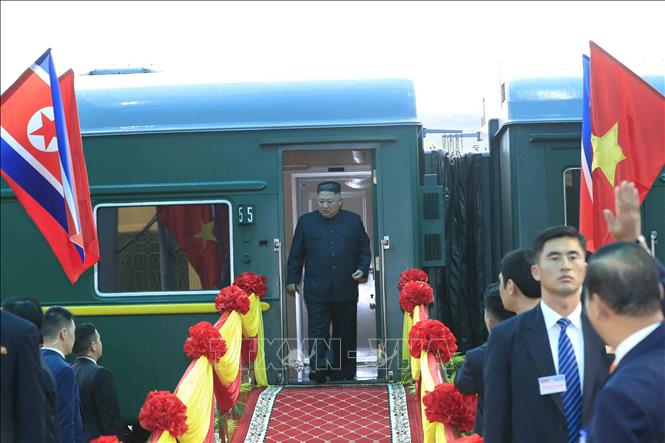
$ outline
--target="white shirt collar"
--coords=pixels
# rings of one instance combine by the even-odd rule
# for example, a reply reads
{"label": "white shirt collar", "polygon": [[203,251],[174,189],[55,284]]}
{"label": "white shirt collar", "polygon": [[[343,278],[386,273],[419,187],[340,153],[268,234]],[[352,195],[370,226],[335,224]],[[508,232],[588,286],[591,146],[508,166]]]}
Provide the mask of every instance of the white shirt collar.
{"label": "white shirt collar", "polygon": [[[546,327],[548,330],[555,326],[560,327],[557,322],[562,316],[555,311],[545,303],[545,301],[541,299],[540,303],[541,311],[542,311]],[[578,303],[575,309],[566,317],[574,326],[580,330],[582,330],[582,322],[581,318],[582,310],[581,303]]]}
{"label": "white shirt collar", "polygon": [[47,347],[45,346],[41,348],[44,350],[48,350],[53,351],[57,353],[62,356],[63,359],[65,359],[63,352],[58,349],[50,347]]}
{"label": "white shirt collar", "polygon": [[625,355],[656,329],[661,323],[657,322],[640,329],[624,339],[616,348],[615,353],[615,358],[614,363],[618,365]]}
{"label": "white shirt collar", "polygon": [[93,359],[93,358],[86,356],[79,356],[81,357],[77,357],[77,359],[87,359],[94,363],[96,366],[97,364],[96,360]]}

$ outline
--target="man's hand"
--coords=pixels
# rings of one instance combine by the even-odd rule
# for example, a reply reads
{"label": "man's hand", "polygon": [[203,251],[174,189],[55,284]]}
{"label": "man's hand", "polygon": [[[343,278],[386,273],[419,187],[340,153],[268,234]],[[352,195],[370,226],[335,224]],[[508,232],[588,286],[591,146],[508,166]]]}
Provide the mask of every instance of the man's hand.
{"label": "man's hand", "polygon": [[357,282],[361,282],[360,281],[364,275],[363,271],[359,270],[357,270],[352,274],[352,278]]}
{"label": "man's hand", "polygon": [[607,224],[608,229],[616,241],[626,241],[631,242],[636,240],[641,234],[641,217],[638,191],[633,182],[622,181],[620,185],[615,188],[615,215],[608,209],[604,209],[603,213]]}
{"label": "man's hand", "polygon": [[294,297],[296,292],[296,285],[294,284],[287,284],[286,288],[288,296]]}

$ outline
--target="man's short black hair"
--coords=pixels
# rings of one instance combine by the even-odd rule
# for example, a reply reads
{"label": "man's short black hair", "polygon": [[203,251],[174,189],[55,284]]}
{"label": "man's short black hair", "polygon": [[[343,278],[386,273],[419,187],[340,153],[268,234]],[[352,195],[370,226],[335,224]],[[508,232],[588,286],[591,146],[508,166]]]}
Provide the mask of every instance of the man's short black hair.
{"label": "man's short black hair", "polygon": [[45,311],[42,327],[42,335],[45,337],[55,337],[62,328],[69,327],[75,316],[68,310],[60,306],[54,306]]}
{"label": "man's short black hair", "polygon": [[546,242],[555,239],[567,237],[576,239],[579,243],[582,249],[586,254],[586,240],[584,236],[578,232],[576,228],[572,226],[562,225],[547,228],[540,232],[535,238],[533,244],[533,260],[537,262]]}
{"label": "man's short black hair", "polygon": [[658,270],[654,260],[646,251],[636,244],[625,242],[617,242],[602,247],[590,258],[585,282],[586,296],[591,297],[595,294],[599,297],[617,314],[634,317],[639,317],[652,314],[662,309],[660,295]]}
{"label": "man's short black hair", "polygon": [[515,315],[516,314],[505,309],[501,299],[499,287],[499,283],[493,283],[488,285],[484,293],[484,305],[485,309],[494,320],[498,322],[505,320]]}
{"label": "man's short black hair", "polygon": [[91,345],[96,339],[96,329],[93,323],[84,323],[77,326],[75,336],[75,341],[72,352],[79,356],[83,356],[87,354],[89,349]]}
{"label": "man's short black hair", "polygon": [[41,329],[43,321],[44,315],[39,301],[31,297],[13,297],[6,300],[2,305],[3,309],[27,320],[36,325],[38,329]]}
{"label": "man's short black hair", "polygon": [[326,182],[323,182],[317,185],[317,194],[321,192],[332,192],[336,194],[342,193],[341,192],[341,185],[337,182],[330,181]]}
{"label": "man's short black hair", "polygon": [[500,271],[502,275],[504,288],[505,288],[509,279],[513,281],[526,297],[531,298],[541,298],[541,292],[540,283],[534,279],[531,273],[531,267],[533,264],[533,256],[531,250],[525,248],[521,248],[509,252],[502,258],[500,266]]}

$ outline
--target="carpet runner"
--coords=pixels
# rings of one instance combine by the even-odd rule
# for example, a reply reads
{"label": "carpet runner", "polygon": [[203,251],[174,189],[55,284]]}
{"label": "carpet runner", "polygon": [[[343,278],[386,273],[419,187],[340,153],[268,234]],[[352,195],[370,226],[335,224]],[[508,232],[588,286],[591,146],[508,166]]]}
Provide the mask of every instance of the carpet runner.
{"label": "carpet runner", "polygon": [[412,441],[412,432],[409,422],[409,416],[418,416],[409,403],[403,386],[398,384],[387,385],[361,385],[288,387],[274,386],[266,388],[257,398],[252,412],[242,419],[246,421],[245,426],[240,425],[233,438],[233,442],[258,443],[344,443],[348,442],[365,443],[408,443]]}

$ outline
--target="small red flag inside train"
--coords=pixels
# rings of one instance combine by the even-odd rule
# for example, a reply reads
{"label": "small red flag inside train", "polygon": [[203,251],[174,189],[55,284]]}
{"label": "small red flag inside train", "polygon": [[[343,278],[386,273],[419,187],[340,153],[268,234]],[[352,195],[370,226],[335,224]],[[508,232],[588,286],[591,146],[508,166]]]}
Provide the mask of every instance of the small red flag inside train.
{"label": "small red flag inside train", "polygon": [[193,205],[175,205],[159,207],[159,220],[169,231],[193,268],[199,276],[203,289],[218,289],[222,275],[220,255],[220,240],[215,232],[215,219],[211,206],[207,204]]}
{"label": "small red flag inside train", "polygon": [[58,259],[70,282],[75,283],[83,272],[99,260],[99,246],[92,213],[87,174],[83,153],[74,86],[74,76],[71,69],[58,80],[50,48],[29,68],[20,77],[1,97],[1,174],[13,190],[17,198],[44,236]]}
{"label": "small red flag inside train", "polygon": [[614,188],[624,180],[635,182],[641,204],[665,164],[665,97],[649,84],[593,42],[590,42],[590,59],[584,75],[582,142],[582,166],[580,198],[580,231],[588,239],[588,249],[593,252],[612,240],[603,215],[604,208],[614,211]]}

